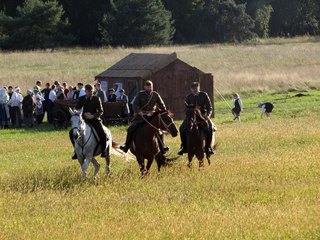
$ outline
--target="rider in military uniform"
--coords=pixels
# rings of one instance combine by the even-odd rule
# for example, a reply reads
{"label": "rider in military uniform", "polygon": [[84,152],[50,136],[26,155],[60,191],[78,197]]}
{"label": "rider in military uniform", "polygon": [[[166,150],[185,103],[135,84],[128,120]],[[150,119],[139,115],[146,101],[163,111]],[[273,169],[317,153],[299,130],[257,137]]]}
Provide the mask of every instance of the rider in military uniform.
{"label": "rider in military uniform", "polygon": [[[207,93],[202,91],[200,91],[200,83],[198,82],[193,82],[191,85],[191,91],[192,93],[186,97],[185,101],[186,107],[199,107],[201,111],[202,116],[206,119],[208,124],[206,140],[206,153],[208,154],[212,154],[214,153],[212,148],[211,145],[213,133],[216,129],[215,125],[214,125],[210,119],[212,112],[212,105],[209,97]],[[187,125],[185,119],[180,127],[181,147],[178,153],[180,155],[182,155],[187,152]]]}
{"label": "rider in military uniform", "polygon": [[[139,92],[135,97],[132,105],[134,113],[134,117],[131,124],[127,130],[127,136],[125,144],[121,145],[119,148],[125,152],[127,152],[130,147],[133,137],[135,132],[142,123],[145,123],[145,118],[152,115],[156,111],[156,107],[160,110],[166,110],[166,107],[160,95],[155,91],[153,91],[153,84],[150,80],[146,81],[144,86],[144,90]],[[163,145],[163,136],[159,134],[157,136],[159,142],[160,148],[163,153],[168,152],[169,148]]]}
{"label": "rider in military uniform", "polygon": [[[96,130],[98,135],[100,139],[100,143],[103,150],[101,154],[101,158],[106,156],[105,152],[106,144],[107,139],[105,131],[104,131],[102,122],[100,117],[103,115],[103,109],[101,101],[99,97],[93,95],[93,88],[90,84],[86,84],[85,89],[86,95],[79,97],[75,108],[77,110],[81,110],[79,109],[83,108],[83,111],[82,116],[86,123],[90,124]],[[70,130],[69,135],[71,141],[74,146],[74,140],[72,134],[72,130]],[[72,158],[73,159],[77,159],[77,157],[75,153],[74,154]]]}

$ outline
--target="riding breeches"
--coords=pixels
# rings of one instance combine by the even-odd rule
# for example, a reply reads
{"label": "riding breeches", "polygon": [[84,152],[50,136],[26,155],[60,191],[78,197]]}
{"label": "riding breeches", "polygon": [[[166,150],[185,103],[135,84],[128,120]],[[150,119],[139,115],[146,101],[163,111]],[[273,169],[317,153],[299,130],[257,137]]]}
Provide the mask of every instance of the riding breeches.
{"label": "riding breeches", "polygon": [[97,132],[98,135],[100,139],[100,143],[102,147],[102,149],[105,149],[106,148],[106,144],[107,138],[105,131],[104,131],[102,122],[98,120],[86,120],[86,122],[92,126]]}

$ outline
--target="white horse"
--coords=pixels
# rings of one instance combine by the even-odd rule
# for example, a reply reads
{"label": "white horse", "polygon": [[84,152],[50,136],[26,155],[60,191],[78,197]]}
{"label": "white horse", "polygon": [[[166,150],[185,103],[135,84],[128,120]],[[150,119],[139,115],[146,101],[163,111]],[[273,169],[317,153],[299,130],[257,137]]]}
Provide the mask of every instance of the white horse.
{"label": "white horse", "polygon": [[[94,180],[96,180],[100,167],[100,165],[94,157],[102,153],[101,145],[97,146],[98,142],[94,135],[92,127],[87,124],[81,117],[83,109],[79,111],[68,108],[71,115],[71,121],[72,131],[73,137],[75,141],[75,151],[82,170],[82,175],[85,180],[87,177],[87,169],[91,161],[94,167]],[[112,136],[110,131],[108,128],[104,127],[107,136],[106,151],[106,173],[109,174],[110,172],[110,157],[111,151],[118,155],[124,156],[120,149],[119,151],[118,145],[112,141]]]}

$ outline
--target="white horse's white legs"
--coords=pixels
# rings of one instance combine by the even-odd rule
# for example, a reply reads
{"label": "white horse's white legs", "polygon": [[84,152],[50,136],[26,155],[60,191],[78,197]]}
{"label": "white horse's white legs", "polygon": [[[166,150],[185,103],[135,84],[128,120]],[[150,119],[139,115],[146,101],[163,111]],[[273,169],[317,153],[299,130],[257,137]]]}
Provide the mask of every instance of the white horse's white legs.
{"label": "white horse's white legs", "polygon": [[87,170],[90,163],[92,159],[92,157],[88,157],[84,163],[81,167],[82,169],[82,173],[84,180],[87,178]]}

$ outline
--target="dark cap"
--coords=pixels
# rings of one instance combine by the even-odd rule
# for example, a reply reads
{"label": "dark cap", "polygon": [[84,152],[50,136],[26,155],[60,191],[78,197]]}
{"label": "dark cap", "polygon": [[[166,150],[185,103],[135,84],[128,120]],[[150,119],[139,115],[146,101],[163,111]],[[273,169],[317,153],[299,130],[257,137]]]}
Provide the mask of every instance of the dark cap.
{"label": "dark cap", "polygon": [[109,92],[114,91],[112,92],[116,91],[112,88],[111,88],[107,91]]}
{"label": "dark cap", "polygon": [[191,84],[191,88],[195,88],[199,87],[200,83],[199,85],[199,82],[192,82]]}
{"label": "dark cap", "polygon": [[88,84],[86,85],[85,86],[85,90],[90,91],[93,89],[92,85]]}
{"label": "dark cap", "polygon": [[147,86],[152,86],[153,85],[152,81],[148,80],[147,80],[144,85]]}
{"label": "dark cap", "polygon": [[79,85],[83,86],[85,84],[81,83],[77,83],[77,85]]}
{"label": "dark cap", "polygon": [[124,89],[120,89],[119,92],[123,92],[124,94],[125,90]]}

